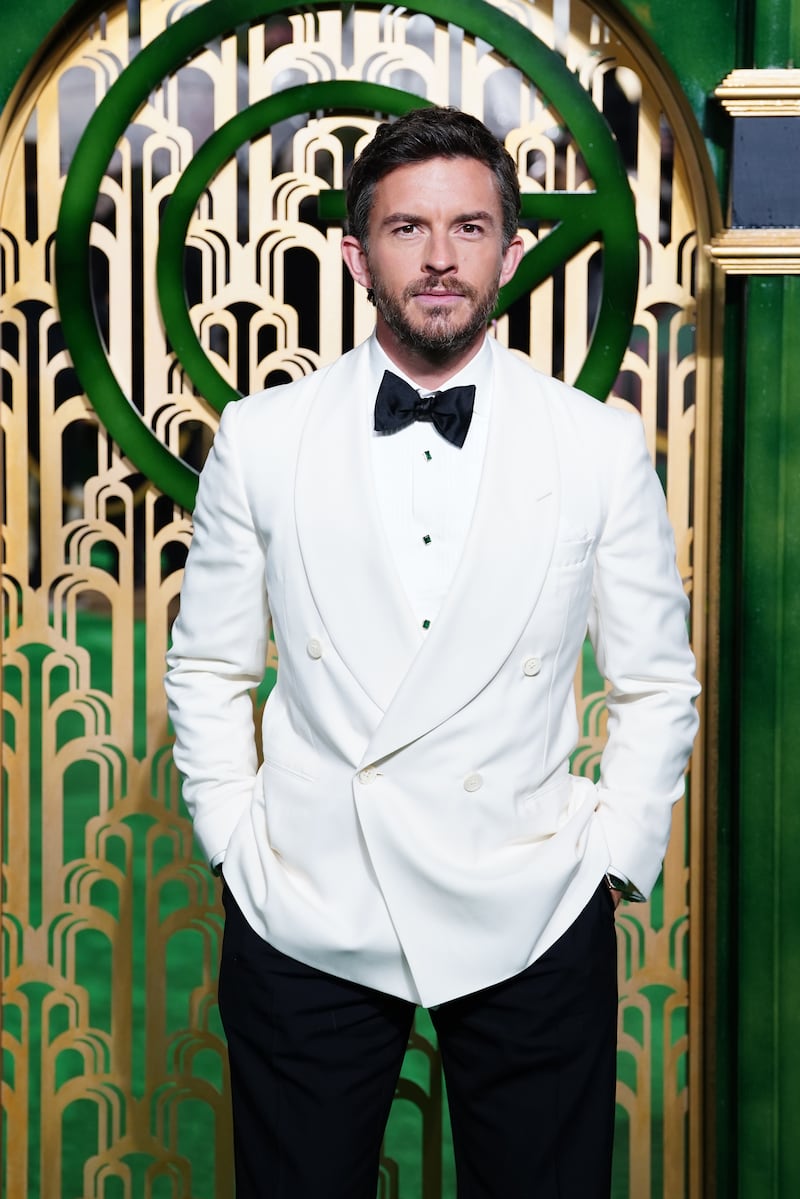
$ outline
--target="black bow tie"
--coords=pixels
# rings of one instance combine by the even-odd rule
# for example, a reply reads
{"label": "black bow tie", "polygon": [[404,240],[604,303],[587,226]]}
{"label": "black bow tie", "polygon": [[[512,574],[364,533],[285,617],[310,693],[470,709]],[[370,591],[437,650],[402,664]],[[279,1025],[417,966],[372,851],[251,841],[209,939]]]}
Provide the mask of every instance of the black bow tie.
{"label": "black bow tie", "polygon": [[458,448],[463,446],[471,422],[475,392],[475,385],[454,387],[423,397],[404,380],[387,370],[383,376],[376,399],[374,425],[376,432],[393,433],[417,421],[430,421],[441,435]]}

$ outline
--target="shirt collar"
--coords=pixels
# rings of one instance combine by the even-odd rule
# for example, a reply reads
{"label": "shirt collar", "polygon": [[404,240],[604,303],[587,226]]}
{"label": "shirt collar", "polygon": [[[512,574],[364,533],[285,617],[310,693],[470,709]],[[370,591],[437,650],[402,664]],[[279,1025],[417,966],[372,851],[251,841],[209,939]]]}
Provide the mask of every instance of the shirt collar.
{"label": "shirt collar", "polygon": [[[491,406],[492,355],[487,334],[478,352],[465,366],[435,390],[442,390],[449,387],[475,384],[476,389],[473,415],[484,419],[488,418]],[[430,394],[431,389],[423,387],[407,374],[392,361],[380,345],[374,331],[368,342],[370,368],[375,384],[374,389],[376,393],[385,370],[389,370],[404,380],[421,394]]]}

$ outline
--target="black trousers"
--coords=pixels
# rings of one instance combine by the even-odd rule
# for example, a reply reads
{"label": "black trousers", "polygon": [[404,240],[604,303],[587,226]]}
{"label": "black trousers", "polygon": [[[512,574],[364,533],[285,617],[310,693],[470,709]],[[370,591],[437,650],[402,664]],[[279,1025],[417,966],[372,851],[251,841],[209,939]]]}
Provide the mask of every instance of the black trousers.
{"label": "black trousers", "polygon": [[[609,1199],[615,1086],[617,1007],[616,952],[613,902],[603,884],[570,929],[533,965],[514,978],[431,1010],[443,1062],[452,1125],[459,1199]],[[232,1088],[237,1199],[376,1199],[380,1147],[414,1014],[412,1003],[332,976],[282,954],[250,929],[227,886],[224,893],[226,917],[219,985],[220,1009],[228,1043]]]}

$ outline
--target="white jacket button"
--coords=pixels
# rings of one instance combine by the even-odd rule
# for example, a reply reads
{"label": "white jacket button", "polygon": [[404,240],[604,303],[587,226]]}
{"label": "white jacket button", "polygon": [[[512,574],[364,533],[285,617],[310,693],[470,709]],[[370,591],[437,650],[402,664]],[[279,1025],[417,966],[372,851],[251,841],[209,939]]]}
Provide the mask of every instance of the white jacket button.
{"label": "white jacket button", "polygon": [[317,638],[312,638],[307,643],[306,649],[309,657],[315,660],[321,658],[323,653],[321,642]]}
{"label": "white jacket button", "polygon": [[358,775],[359,782],[364,785],[368,785],[375,781],[377,773],[376,769],[373,767],[368,767],[361,770]]}
{"label": "white jacket button", "polygon": [[476,792],[482,787],[483,783],[482,776],[476,772],[466,776],[463,782],[464,790],[468,792]]}
{"label": "white jacket button", "polygon": [[542,663],[540,659],[534,656],[532,656],[525,659],[523,663],[523,672],[526,676],[531,677],[538,675],[541,670]]}

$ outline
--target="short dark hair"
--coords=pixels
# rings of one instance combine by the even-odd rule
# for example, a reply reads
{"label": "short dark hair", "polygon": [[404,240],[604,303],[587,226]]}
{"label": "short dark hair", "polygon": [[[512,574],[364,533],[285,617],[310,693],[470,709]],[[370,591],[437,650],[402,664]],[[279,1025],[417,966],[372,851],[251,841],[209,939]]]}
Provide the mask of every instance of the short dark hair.
{"label": "short dark hair", "polygon": [[380,179],[400,166],[423,162],[436,157],[477,159],[493,172],[497,184],[502,212],[503,249],[507,248],[517,231],[520,211],[520,191],[516,165],[506,149],[480,120],[456,108],[432,106],[413,110],[394,121],[380,124],[373,137],[352,165],[347,185],[347,208],[348,230],[367,250],[368,242],[368,224],[376,186]]}

